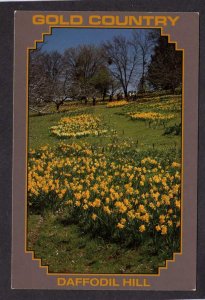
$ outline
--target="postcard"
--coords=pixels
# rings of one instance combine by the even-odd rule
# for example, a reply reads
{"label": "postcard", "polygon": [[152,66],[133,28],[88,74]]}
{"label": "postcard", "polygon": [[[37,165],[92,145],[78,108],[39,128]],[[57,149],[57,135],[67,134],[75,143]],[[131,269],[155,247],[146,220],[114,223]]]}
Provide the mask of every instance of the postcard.
{"label": "postcard", "polygon": [[16,11],[14,18],[14,118],[12,236],[12,289],[98,290],[192,291],[196,288],[197,196],[198,97],[199,27],[199,13],[158,12],[48,11]]}

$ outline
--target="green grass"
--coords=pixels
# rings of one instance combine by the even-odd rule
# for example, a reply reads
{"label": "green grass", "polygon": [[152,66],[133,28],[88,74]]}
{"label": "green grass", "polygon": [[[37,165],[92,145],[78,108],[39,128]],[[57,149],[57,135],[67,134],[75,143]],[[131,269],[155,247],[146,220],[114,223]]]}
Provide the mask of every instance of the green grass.
{"label": "green grass", "polygon": [[[96,105],[95,107],[91,106],[85,109],[85,112],[89,112],[96,116],[100,116],[105,124],[112,129],[116,130],[119,141],[130,138],[134,141],[137,142],[140,148],[144,149],[156,147],[160,149],[164,149],[176,147],[180,150],[181,148],[181,140],[180,136],[167,136],[163,135],[165,129],[161,126],[156,128],[150,128],[144,121],[131,120],[128,116],[119,114],[123,112],[123,107],[113,108],[107,108],[102,105]],[[67,113],[57,113],[55,114],[40,116],[31,116],[29,119],[29,148],[38,148],[47,144],[54,147],[60,140],[53,136],[49,132],[49,127],[56,125],[60,118],[70,115]],[[106,137],[88,137],[77,139],[71,139],[63,140],[67,143],[75,142],[79,143],[84,142],[105,144],[112,141],[113,137],[109,135]],[[167,126],[171,126],[175,124],[179,124],[181,121],[180,113],[177,113],[177,117],[174,119],[168,122]]]}
{"label": "green grass", "polygon": [[82,273],[143,273],[157,273],[158,266],[164,266],[165,260],[161,253],[153,255],[153,248],[149,245],[144,245],[137,248],[132,248],[130,249],[121,245],[107,242],[100,238],[92,238],[87,234],[85,234],[76,224],[67,224],[60,218],[51,214],[48,214],[43,217],[39,215],[30,215],[28,221],[28,250],[35,250],[35,258],[42,258],[42,264],[49,266],[49,272]]}

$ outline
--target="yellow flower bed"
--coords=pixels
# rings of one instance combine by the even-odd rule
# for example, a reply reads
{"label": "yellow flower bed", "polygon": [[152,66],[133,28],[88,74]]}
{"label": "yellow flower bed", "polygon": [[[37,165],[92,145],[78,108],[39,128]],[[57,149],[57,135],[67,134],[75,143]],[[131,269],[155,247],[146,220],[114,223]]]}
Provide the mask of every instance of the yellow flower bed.
{"label": "yellow flower bed", "polygon": [[124,106],[128,104],[128,102],[124,100],[120,100],[122,101],[117,101],[109,102],[106,107],[108,108],[119,107]]}
{"label": "yellow flower bed", "polygon": [[45,147],[37,151],[31,150],[29,154],[28,181],[28,202],[30,209],[38,213],[48,208],[67,210],[67,214],[79,222],[92,233],[97,232],[107,234],[111,237],[116,238],[130,239],[134,241],[140,240],[145,237],[157,238],[160,242],[160,237],[167,236],[166,242],[179,240],[180,222],[180,194],[181,189],[180,182],[180,164],[175,161],[162,160],[148,156],[142,157],[142,154],[135,152],[125,145],[103,148],[94,147],[87,144],[80,145],[74,144],[69,145],[61,144],[55,151]]}
{"label": "yellow flower bed", "polygon": [[138,104],[139,105],[140,105],[145,109],[153,110],[155,112],[161,111],[170,112],[180,112],[182,108],[182,102],[181,97],[178,97],[173,99],[167,100],[161,100],[160,102],[160,98],[158,101],[154,100],[150,100],[148,103],[148,101],[144,103],[143,102]]}
{"label": "yellow flower bed", "polygon": [[145,121],[146,120],[153,120],[151,121],[160,120],[169,120],[174,118],[174,114],[164,114],[153,112],[141,112],[139,113],[129,113],[129,114],[132,119],[141,120]]}
{"label": "yellow flower bed", "polygon": [[181,105],[182,107],[181,100],[180,101],[178,100],[179,101],[173,100],[168,100],[170,101],[166,101],[159,103],[151,104],[151,108],[158,109],[156,110],[167,111],[165,112],[169,111],[171,112],[174,111],[172,112],[178,111],[176,112],[181,111]]}
{"label": "yellow flower bed", "polygon": [[107,131],[102,125],[101,119],[88,114],[82,114],[77,116],[67,117],[61,118],[57,125],[50,128],[51,133],[56,136],[62,138],[78,138],[87,136],[91,135],[92,136],[96,136],[101,135],[107,133]]}

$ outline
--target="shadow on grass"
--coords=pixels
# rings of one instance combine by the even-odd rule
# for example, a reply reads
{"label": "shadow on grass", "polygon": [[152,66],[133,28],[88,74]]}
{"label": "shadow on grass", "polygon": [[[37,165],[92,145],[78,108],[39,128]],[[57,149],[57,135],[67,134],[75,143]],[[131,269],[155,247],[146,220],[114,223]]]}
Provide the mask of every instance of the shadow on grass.
{"label": "shadow on grass", "polygon": [[[28,221],[28,250],[33,250],[36,258],[42,258],[42,265],[49,265],[49,272],[62,273],[100,273],[121,274],[125,273],[144,274],[154,274],[158,273],[158,266],[165,266],[165,257],[161,253],[157,253],[153,248],[150,242],[136,247],[129,247],[122,244],[111,242],[100,237],[93,237],[89,234],[85,233],[78,225],[64,218],[57,217],[52,214],[47,214],[43,218],[39,215],[30,215]],[[172,257],[166,257],[166,259],[170,259]]]}

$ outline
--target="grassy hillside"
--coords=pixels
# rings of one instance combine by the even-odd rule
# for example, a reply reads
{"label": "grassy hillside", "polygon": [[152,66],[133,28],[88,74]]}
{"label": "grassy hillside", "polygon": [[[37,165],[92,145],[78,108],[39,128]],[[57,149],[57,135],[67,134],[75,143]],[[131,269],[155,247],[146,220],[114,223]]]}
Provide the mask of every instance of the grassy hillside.
{"label": "grassy hillside", "polygon": [[35,250],[35,256],[42,259],[43,264],[48,265],[51,272],[113,273],[156,273],[159,266],[165,265],[165,259],[170,259],[174,251],[180,251],[180,173],[181,151],[181,96],[165,96],[146,99],[142,99],[138,102],[113,102],[107,105],[85,106],[81,105],[73,107],[67,104],[63,107],[59,113],[53,113],[41,116],[31,114],[29,118],[29,140],[28,205],[29,209],[28,224],[28,250]]}
{"label": "grassy hillside", "polygon": [[[136,120],[134,121],[129,118],[125,113],[132,111],[159,111],[158,104],[164,103],[166,104],[173,100],[177,103],[181,102],[181,96],[170,96],[169,98],[162,96],[145,102],[135,103],[132,102],[125,107],[118,107],[108,108],[104,105],[89,106],[77,109],[73,112],[69,112],[69,107],[67,107],[67,112],[56,113],[43,116],[31,116],[29,119],[29,148],[37,148],[46,144],[51,146],[55,146],[58,140],[53,136],[50,133],[48,129],[59,121],[63,117],[69,116],[79,112],[88,113],[101,117],[102,121],[109,127],[115,130],[119,141],[130,138],[134,141],[138,143],[139,148],[145,149],[155,147],[163,149],[163,148],[176,147],[180,148],[181,144],[181,140],[180,136],[173,136],[171,135],[167,136],[163,135],[164,131],[164,126],[150,126],[145,122]],[[73,139],[65,140],[66,143],[71,143],[74,141],[78,143],[84,142],[105,144],[110,142],[114,138],[113,133],[111,136],[102,138],[90,137],[79,139]],[[176,110],[174,119],[170,120],[166,125],[166,127],[181,123],[181,110]],[[155,108],[150,107],[154,102]],[[159,110],[164,112],[163,109]]]}

